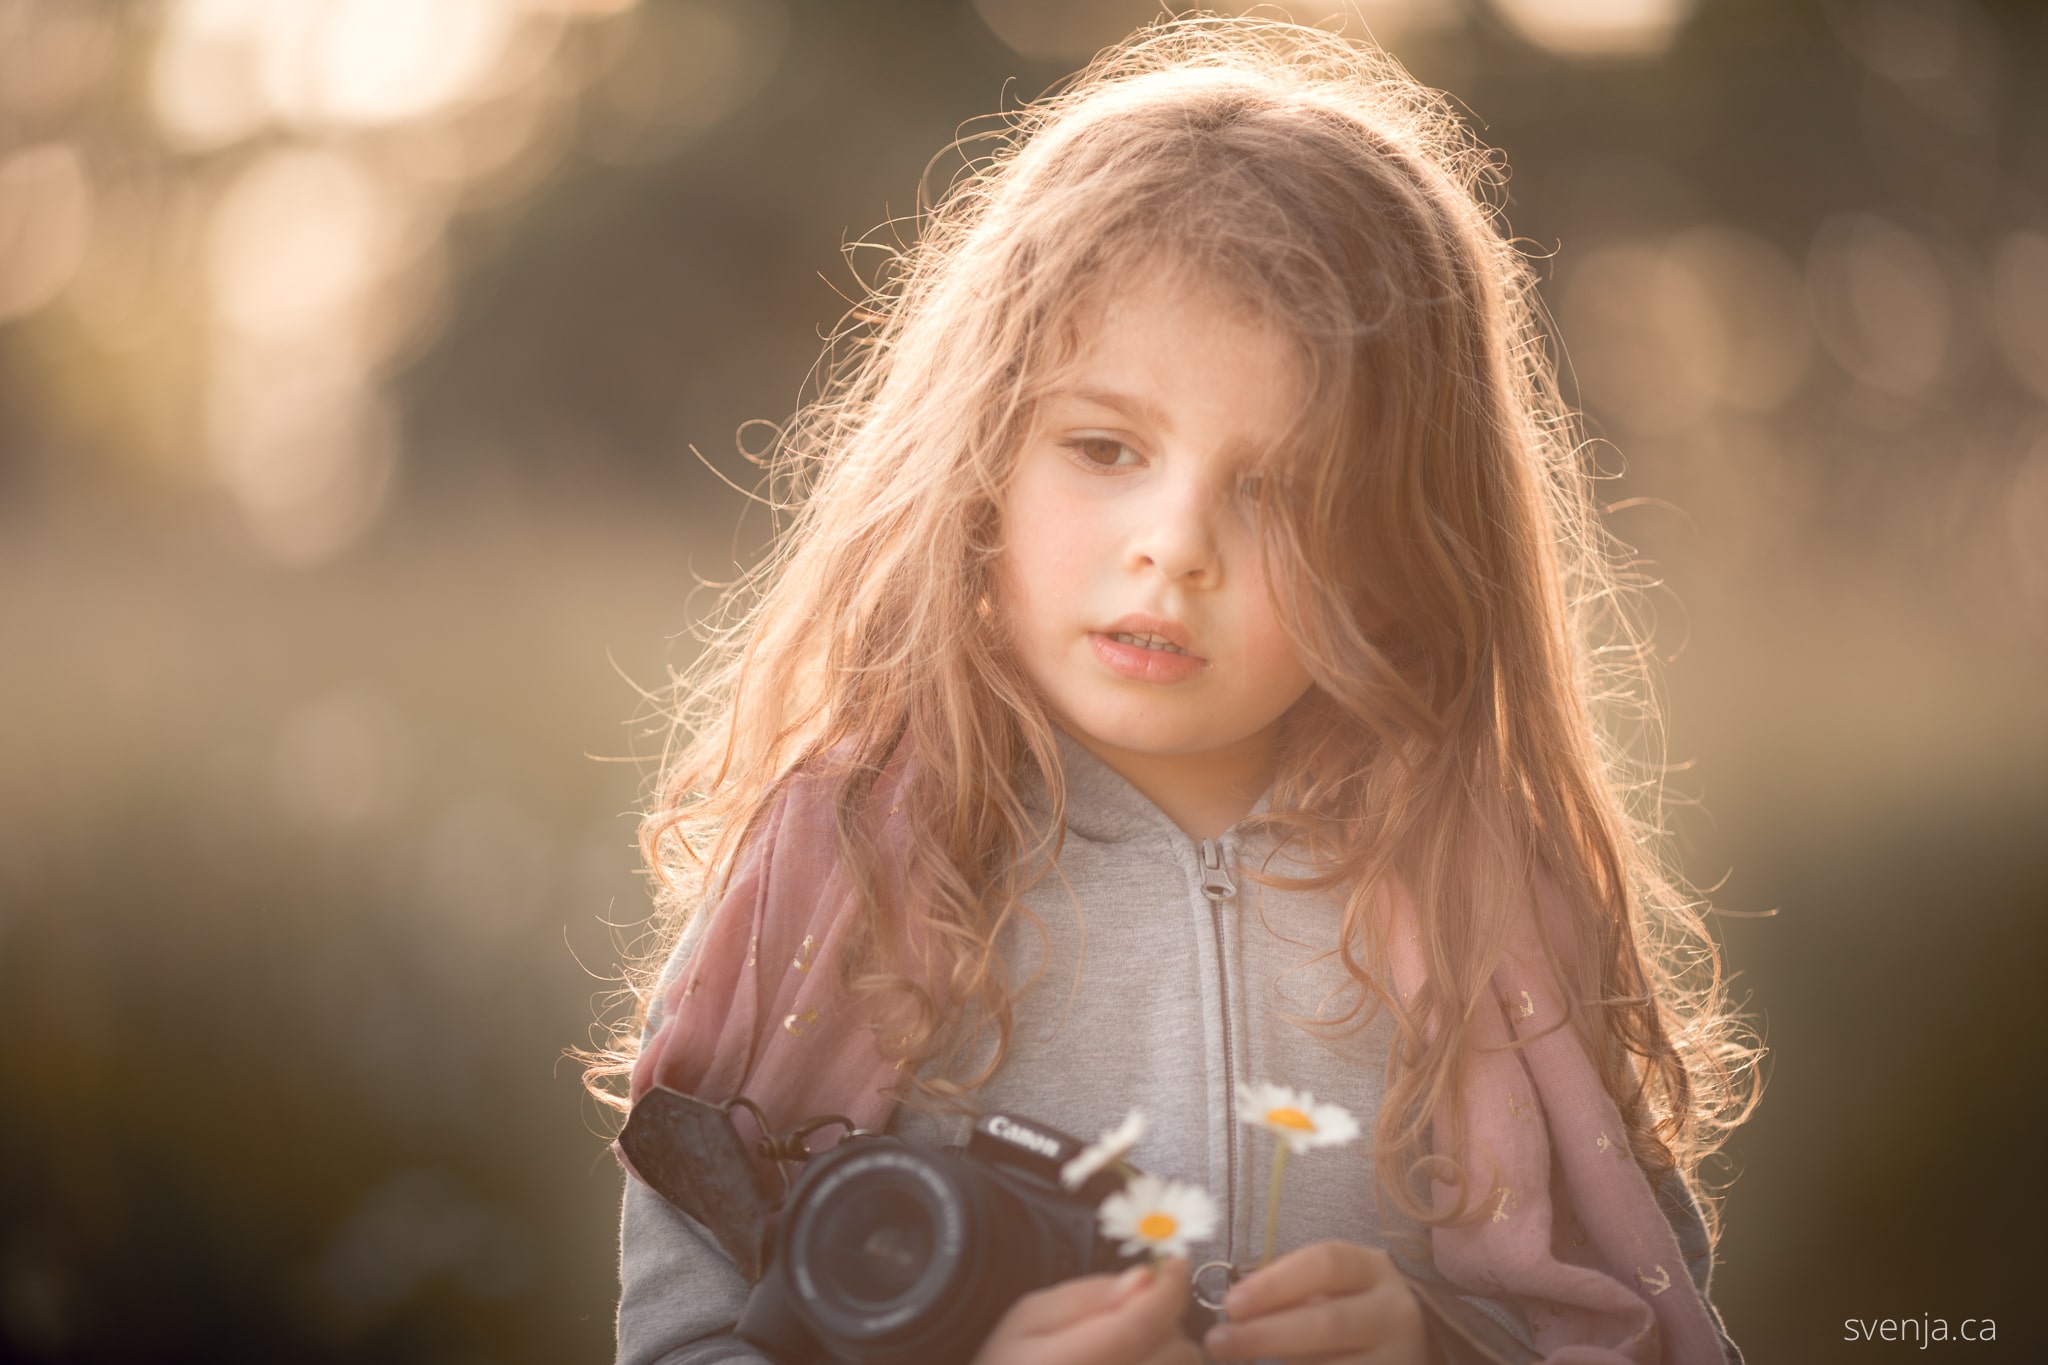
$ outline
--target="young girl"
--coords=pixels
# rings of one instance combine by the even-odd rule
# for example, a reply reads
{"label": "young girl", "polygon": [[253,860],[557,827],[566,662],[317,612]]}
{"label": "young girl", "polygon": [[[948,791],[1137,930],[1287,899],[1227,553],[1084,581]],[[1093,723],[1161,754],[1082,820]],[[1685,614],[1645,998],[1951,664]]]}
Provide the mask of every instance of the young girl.
{"label": "young girl", "polygon": [[[982,1364],[1231,1360],[1739,1361],[1707,1299],[1711,1240],[1687,1179],[1734,1118],[1748,1066],[1710,940],[1624,799],[1644,788],[1596,710],[1629,693],[1600,619],[1617,586],[1535,316],[1527,270],[1481,197],[1498,166],[1380,50],[1288,24],[1199,17],[1144,32],[1020,115],[1001,150],[951,189],[862,317],[866,331],[782,441],[799,511],[739,612],[687,681],[646,847],[677,937],[607,1072],[718,1103],[745,1096],[775,1131],[823,1113],[922,1143],[959,1142],[974,1113],[1016,1112],[1087,1137],[1137,1107],[1152,1121],[1130,1162],[1211,1192],[1220,1220],[1198,1257],[1234,1266],[1223,1323],[1197,1344],[1182,1336],[1186,1261],[1138,1279],[1084,1276],[1019,1299],[981,1348]],[[620,1362],[760,1359],[731,1333],[749,1285],[706,1228],[630,1177],[624,1206]],[[1269,1143],[1238,1112],[1263,1083],[1298,1087],[1357,1116],[1368,1136],[1288,1169],[1274,1259],[1261,1267]]]}

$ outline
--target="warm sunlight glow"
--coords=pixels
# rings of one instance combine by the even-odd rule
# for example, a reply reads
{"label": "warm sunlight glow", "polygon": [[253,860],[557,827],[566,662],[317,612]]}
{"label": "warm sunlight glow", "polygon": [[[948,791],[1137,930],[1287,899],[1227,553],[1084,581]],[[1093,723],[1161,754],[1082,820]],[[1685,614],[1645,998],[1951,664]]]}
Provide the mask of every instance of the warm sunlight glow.
{"label": "warm sunlight glow", "polygon": [[0,161],[0,323],[35,311],[55,297],[77,270],[86,248],[92,213],[92,190],[77,153],[66,143],[47,143],[28,147]]}
{"label": "warm sunlight glow", "polygon": [[1696,0],[1494,0],[1500,15],[1529,42],[1564,56],[1581,57],[1652,56],[1667,50],[1694,8]]}

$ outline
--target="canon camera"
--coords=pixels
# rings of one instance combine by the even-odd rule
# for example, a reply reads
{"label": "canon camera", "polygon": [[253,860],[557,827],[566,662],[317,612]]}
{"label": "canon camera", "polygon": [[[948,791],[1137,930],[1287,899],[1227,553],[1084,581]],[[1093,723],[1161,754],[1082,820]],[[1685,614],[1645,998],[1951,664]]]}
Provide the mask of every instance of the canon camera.
{"label": "canon camera", "polygon": [[930,1148],[887,1137],[852,1138],[811,1159],[785,1204],[776,1250],[738,1325],[738,1335],[784,1365],[842,1361],[868,1365],[966,1365],[1008,1307],[1025,1294],[1075,1276],[1118,1270],[1129,1263],[1097,1230],[1096,1206],[1126,1178],[1113,1169],[1098,1172],[1076,1192],[1063,1189],[1058,1173],[1083,1145],[1064,1132],[1015,1116],[995,1113],[978,1121],[966,1147]]}

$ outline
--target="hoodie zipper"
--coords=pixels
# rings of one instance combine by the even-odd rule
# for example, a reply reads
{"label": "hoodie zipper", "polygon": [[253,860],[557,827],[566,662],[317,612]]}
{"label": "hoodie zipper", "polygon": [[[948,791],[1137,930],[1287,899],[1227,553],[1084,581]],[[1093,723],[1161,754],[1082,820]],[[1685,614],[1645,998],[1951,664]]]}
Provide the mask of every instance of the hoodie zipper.
{"label": "hoodie zipper", "polygon": [[1222,903],[1236,897],[1237,889],[1229,874],[1221,840],[1212,838],[1201,840],[1198,847],[1204,894],[1210,905],[1220,988],[1226,1110],[1226,1256],[1235,1261],[1235,1246],[1237,1164],[1237,1119],[1233,1071],[1233,1045],[1224,941]]}

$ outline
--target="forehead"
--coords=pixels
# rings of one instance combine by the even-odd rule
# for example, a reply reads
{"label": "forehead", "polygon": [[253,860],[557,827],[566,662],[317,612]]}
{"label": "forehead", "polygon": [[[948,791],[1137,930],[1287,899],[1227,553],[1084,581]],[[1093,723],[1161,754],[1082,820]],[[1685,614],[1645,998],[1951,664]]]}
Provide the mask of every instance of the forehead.
{"label": "forehead", "polygon": [[1299,343],[1239,295],[1211,279],[1190,271],[1156,267],[1119,273],[1097,285],[1068,321],[1066,357],[1045,379],[1046,403],[1064,418],[1072,408],[1114,411],[1168,436],[1202,435],[1269,451],[1286,440],[1306,395]]}

